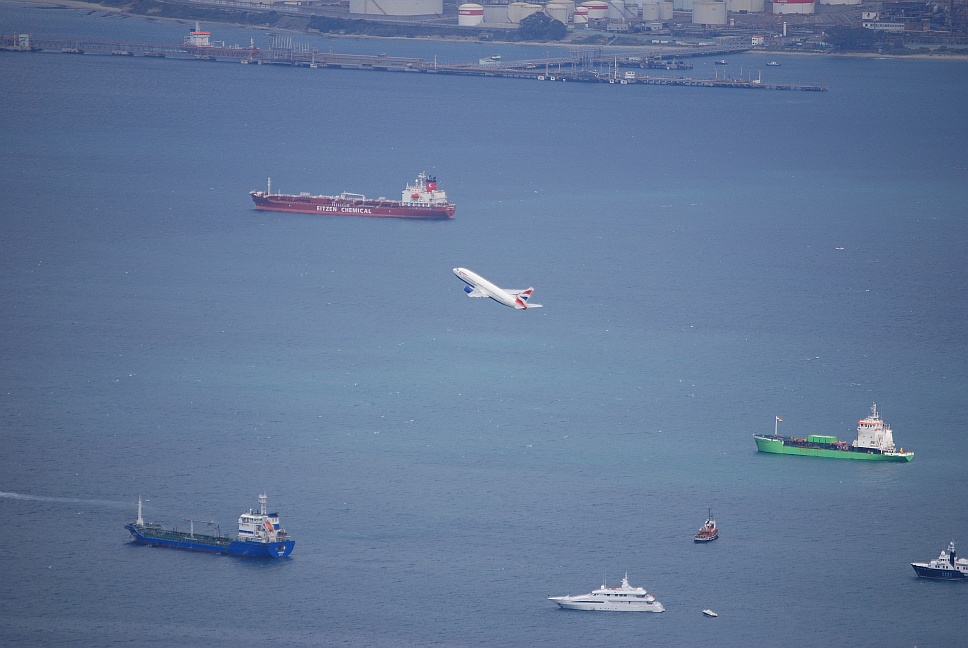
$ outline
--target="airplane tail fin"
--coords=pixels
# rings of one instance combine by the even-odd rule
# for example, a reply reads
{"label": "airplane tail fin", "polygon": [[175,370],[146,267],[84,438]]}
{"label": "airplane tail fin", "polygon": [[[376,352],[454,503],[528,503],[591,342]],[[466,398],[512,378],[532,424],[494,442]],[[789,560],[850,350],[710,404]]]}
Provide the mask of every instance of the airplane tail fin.
{"label": "airplane tail fin", "polygon": [[533,292],[534,288],[531,287],[517,294],[516,299],[519,308],[524,309],[542,307],[542,305],[528,302]]}

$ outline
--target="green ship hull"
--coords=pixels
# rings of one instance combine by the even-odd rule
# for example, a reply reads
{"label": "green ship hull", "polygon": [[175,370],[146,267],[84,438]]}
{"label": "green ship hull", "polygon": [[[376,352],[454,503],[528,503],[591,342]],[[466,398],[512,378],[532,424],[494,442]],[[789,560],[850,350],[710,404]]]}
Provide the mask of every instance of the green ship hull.
{"label": "green ship hull", "polygon": [[821,443],[793,443],[789,438],[754,435],[758,451],[767,453],[804,456],[874,461],[909,462],[915,457],[913,452],[882,453],[876,450],[860,449],[842,449],[831,444]]}

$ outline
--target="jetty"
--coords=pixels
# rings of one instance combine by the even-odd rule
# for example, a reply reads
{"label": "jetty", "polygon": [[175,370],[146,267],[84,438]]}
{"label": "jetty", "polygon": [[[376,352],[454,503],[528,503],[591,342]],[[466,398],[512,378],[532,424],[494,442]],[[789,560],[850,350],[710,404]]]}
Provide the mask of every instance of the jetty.
{"label": "jetty", "polygon": [[[291,38],[275,38],[269,48],[228,46],[220,42],[207,40],[208,33],[196,29],[183,43],[174,45],[71,39],[46,39],[23,33],[0,35],[0,52],[43,52],[79,55],[108,55],[232,62],[261,65],[284,65],[317,69],[339,69],[491,77],[557,82],[600,83],[618,85],[653,85],[766,90],[827,91],[822,81],[816,84],[777,83],[764,81],[761,73],[731,78],[717,72],[713,78],[655,74],[644,70],[661,69],[679,72],[690,69],[692,65],[680,63],[683,58],[746,51],[746,48],[707,48],[699,47],[608,55],[598,47],[572,49],[567,55],[537,59],[509,61],[494,57],[469,63],[445,64],[414,57],[398,57],[385,54],[367,55],[326,52],[293,44]],[[678,63],[665,65],[670,60]]]}

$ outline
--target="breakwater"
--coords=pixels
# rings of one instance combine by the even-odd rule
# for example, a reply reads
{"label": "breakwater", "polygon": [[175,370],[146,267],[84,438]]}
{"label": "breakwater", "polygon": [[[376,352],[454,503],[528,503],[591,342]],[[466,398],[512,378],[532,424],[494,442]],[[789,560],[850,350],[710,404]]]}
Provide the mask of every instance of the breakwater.
{"label": "breakwater", "polygon": [[[653,52],[646,56],[606,56],[600,48],[572,50],[570,55],[538,60],[504,61],[497,57],[472,63],[444,64],[413,57],[398,57],[381,54],[376,55],[342,54],[289,46],[266,48],[231,46],[205,41],[201,44],[190,42],[174,45],[86,40],[37,38],[25,33],[0,36],[0,52],[55,52],[78,55],[112,55],[236,62],[244,64],[286,65],[316,69],[320,68],[512,78],[542,81],[600,83],[623,85],[656,85],[744,89],[804,91],[826,91],[822,83],[812,85],[764,82],[761,77],[730,78],[725,75],[711,78],[654,75],[642,72],[643,67],[655,68],[654,62],[663,58],[667,53]],[[674,56],[678,58],[744,51],[736,48],[709,50],[693,48],[689,50],[676,50]],[[687,69],[692,66],[681,66],[677,69]]]}

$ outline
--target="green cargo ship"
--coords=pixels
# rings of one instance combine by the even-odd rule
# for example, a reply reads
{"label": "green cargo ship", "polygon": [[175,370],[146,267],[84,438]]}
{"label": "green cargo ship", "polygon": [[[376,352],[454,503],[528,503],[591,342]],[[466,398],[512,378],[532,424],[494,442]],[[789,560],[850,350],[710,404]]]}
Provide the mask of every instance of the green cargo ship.
{"label": "green cargo ship", "polygon": [[754,435],[758,451],[768,453],[820,457],[878,461],[911,462],[914,457],[914,452],[906,452],[901,448],[896,450],[891,429],[879,416],[874,403],[871,408],[871,414],[858,422],[857,439],[852,443],[840,441],[835,436],[819,435],[809,435],[805,438],[789,437],[778,434],[778,423],[783,420],[776,416],[774,436]]}

